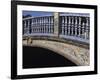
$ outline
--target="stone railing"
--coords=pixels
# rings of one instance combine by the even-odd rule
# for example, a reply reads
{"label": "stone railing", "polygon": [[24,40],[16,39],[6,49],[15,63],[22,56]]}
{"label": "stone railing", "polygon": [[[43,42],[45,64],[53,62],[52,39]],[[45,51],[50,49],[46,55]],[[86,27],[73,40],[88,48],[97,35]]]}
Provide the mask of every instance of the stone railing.
{"label": "stone railing", "polygon": [[42,17],[37,17],[31,18],[23,19],[23,28],[24,26],[23,32],[24,36],[25,34],[28,35],[26,34],[37,35],[47,35],[55,33],[54,32],[54,20],[53,16],[44,16]]}
{"label": "stone railing", "polygon": [[[57,32],[54,31],[57,31],[58,36],[56,37],[62,38],[75,40],[84,42],[89,43],[89,39],[90,27],[90,19],[89,14],[85,14],[73,13],[67,13],[69,14],[65,13],[67,14],[59,14],[59,15],[55,17],[55,15],[53,16],[46,16],[36,17],[24,18],[23,21],[23,35],[42,36],[55,36],[53,35]],[[58,28],[55,28],[56,27]],[[55,30],[56,29],[58,30]]]}

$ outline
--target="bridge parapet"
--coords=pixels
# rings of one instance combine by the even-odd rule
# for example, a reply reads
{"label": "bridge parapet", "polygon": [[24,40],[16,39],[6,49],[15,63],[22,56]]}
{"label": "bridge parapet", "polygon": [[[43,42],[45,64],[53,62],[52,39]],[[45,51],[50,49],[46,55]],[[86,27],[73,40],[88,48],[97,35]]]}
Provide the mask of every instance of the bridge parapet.
{"label": "bridge parapet", "polygon": [[56,14],[55,12],[54,16],[46,16],[34,17],[23,19],[23,35],[26,36],[57,36],[61,38],[64,38],[71,39],[83,42],[89,43],[90,23],[90,18],[89,14],[75,13],[73,13],[59,14],[60,13]]}
{"label": "bridge parapet", "polygon": [[33,46],[43,47],[51,50],[57,53],[58,53],[66,58],[70,60],[78,65],[87,65],[87,67],[90,63],[89,52],[89,42],[90,26],[90,16],[89,14],[75,13],[65,13],[67,14],[54,13],[54,15],[52,16],[45,16],[35,17],[27,18],[23,19],[23,45],[26,46]]}

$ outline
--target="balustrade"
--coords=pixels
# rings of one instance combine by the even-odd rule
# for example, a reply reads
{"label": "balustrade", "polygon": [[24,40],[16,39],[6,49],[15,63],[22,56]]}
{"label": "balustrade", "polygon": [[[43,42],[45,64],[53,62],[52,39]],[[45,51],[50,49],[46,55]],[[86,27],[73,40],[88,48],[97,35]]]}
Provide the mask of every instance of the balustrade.
{"label": "balustrade", "polygon": [[60,35],[69,36],[78,38],[85,39],[89,40],[89,36],[90,26],[89,21],[89,17],[81,16],[60,16],[61,20],[60,18],[61,21],[59,22],[61,22],[60,27],[61,30]]}
{"label": "balustrade", "polygon": [[47,16],[45,17],[37,17],[29,19],[23,20],[23,28],[24,26],[23,30],[24,28],[23,33],[25,34],[29,34],[40,33],[47,34],[45,33],[49,34],[53,34],[54,32],[54,20],[53,16]]}
{"label": "balustrade", "polygon": [[[59,27],[59,35],[70,36],[75,38],[86,39],[84,40],[89,40],[90,26],[90,20],[89,16],[77,15],[71,15],[67,14],[69,15],[60,15],[59,18],[60,21],[58,22],[60,22]],[[40,17],[33,17],[29,19],[23,19],[23,34],[35,34],[39,35],[37,34],[43,34],[41,35],[46,34],[48,35],[51,34],[53,35],[54,33],[54,16],[42,16]]]}

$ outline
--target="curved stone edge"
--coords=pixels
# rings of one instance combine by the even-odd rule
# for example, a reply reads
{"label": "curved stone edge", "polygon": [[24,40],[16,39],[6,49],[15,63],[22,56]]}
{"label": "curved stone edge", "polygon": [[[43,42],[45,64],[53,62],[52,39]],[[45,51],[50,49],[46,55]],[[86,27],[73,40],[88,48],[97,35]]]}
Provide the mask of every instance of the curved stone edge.
{"label": "curved stone edge", "polygon": [[34,46],[46,48],[55,52],[61,55],[75,63],[75,64],[80,65],[89,65],[89,61],[90,63],[89,58],[89,50],[87,49],[82,48],[72,45],[62,43],[50,41],[40,40],[32,40],[32,43],[31,41],[27,43],[27,39],[26,41],[23,41],[23,45],[26,46]]}

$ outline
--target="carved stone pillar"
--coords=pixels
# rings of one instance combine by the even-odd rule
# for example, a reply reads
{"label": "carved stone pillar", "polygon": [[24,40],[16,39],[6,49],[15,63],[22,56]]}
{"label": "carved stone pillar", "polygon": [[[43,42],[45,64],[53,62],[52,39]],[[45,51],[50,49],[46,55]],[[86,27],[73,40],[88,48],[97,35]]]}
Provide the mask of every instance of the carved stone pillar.
{"label": "carved stone pillar", "polygon": [[58,37],[59,33],[59,13],[58,12],[54,12],[54,35]]}

